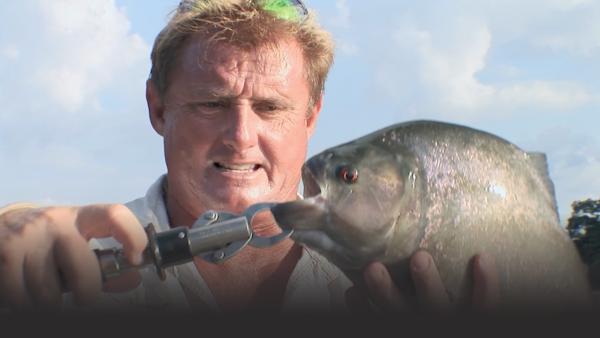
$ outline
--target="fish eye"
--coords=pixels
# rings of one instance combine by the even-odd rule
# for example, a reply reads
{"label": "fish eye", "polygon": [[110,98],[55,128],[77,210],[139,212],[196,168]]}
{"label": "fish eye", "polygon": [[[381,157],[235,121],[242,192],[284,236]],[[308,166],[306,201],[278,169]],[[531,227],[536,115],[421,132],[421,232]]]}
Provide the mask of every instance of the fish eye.
{"label": "fish eye", "polygon": [[357,182],[358,178],[358,171],[356,168],[348,166],[339,166],[337,170],[337,176],[341,179],[342,179],[344,183],[349,184],[354,184]]}

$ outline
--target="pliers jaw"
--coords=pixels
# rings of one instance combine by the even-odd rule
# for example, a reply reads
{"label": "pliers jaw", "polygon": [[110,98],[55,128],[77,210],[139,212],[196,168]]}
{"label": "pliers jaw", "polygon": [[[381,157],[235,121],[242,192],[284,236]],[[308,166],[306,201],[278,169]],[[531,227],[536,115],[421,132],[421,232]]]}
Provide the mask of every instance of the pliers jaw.
{"label": "pliers jaw", "polygon": [[209,210],[202,214],[191,228],[200,228],[210,225],[215,226],[218,224],[239,224],[239,226],[248,226],[250,230],[249,238],[228,244],[221,249],[211,252],[200,254],[200,257],[209,262],[217,264],[222,262],[234,256],[247,245],[258,248],[267,248],[273,246],[291,236],[293,230],[287,229],[276,235],[267,237],[258,235],[253,232],[251,226],[255,216],[261,212],[268,211],[278,203],[257,203],[249,207],[240,215],[224,212]]}

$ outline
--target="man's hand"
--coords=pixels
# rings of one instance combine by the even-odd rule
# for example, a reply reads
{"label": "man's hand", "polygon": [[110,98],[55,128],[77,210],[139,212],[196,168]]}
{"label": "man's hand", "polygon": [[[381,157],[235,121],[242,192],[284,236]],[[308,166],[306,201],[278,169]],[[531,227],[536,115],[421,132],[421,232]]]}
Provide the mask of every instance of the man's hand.
{"label": "man's hand", "polygon": [[[442,282],[437,269],[430,254],[420,249],[411,257],[410,264],[411,277],[413,281],[419,310],[426,310],[441,311],[450,309],[451,305],[445,288]],[[394,283],[387,269],[382,263],[374,262],[367,266],[363,273],[367,294],[373,305],[384,311],[399,311],[410,310],[411,306],[400,290]],[[499,298],[499,279],[494,260],[487,255],[481,254],[473,257],[473,282],[472,307],[476,310],[491,310],[497,305]],[[351,290],[349,296],[350,307],[359,308],[366,305],[366,299],[359,295],[359,290]]]}
{"label": "man's hand", "polygon": [[[21,309],[51,308],[60,306],[65,287],[74,293],[75,302],[79,305],[91,303],[100,293],[102,289],[101,273],[96,256],[89,247],[88,242],[91,238],[113,237],[123,244],[124,253],[132,264],[141,264],[141,254],[147,244],[147,237],[142,226],[128,208],[122,205],[93,205],[82,207],[56,207],[32,209],[22,209],[8,212],[0,216],[0,305],[7,305],[12,308]],[[139,273],[136,281],[132,274],[114,279],[105,285],[105,291],[130,288],[139,283]]]}

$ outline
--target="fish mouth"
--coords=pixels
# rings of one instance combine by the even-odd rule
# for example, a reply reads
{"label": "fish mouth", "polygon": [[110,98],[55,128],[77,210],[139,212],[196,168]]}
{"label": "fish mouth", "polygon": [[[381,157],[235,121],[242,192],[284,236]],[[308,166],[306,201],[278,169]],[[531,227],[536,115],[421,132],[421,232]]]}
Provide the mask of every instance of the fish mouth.
{"label": "fish mouth", "polygon": [[331,209],[326,197],[327,184],[322,185],[319,177],[323,177],[323,162],[318,159],[308,160],[302,171],[302,178],[304,189],[304,199],[278,204],[271,208],[271,212],[280,228],[285,230],[292,229],[291,239],[308,247],[318,252],[342,269],[359,269],[366,264],[359,256],[353,255],[351,250],[339,243],[337,238],[328,229],[331,219]]}
{"label": "fish mouth", "polygon": [[281,229],[308,230],[313,230],[322,224],[326,218],[327,212],[326,202],[320,194],[299,200],[277,204],[271,208],[271,212],[276,222]]}
{"label": "fish mouth", "polygon": [[309,198],[314,197],[321,194],[322,192],[321,186],[318,181],[314,173],[314,169],[311,168],[313,163],[309,161],[303,168],[302,175],[302,179],[304,190],[303,194],[305,198]]}
{"label": "fish mouth", "polygon": [[325,224],[328,212],[326,200],[322,194],[321,187],[315,176],[314,172],[310,167],[311,161],[302,167],[303,194],[304,198],[294,201],[284,203],[280,203],[271,208],[271,212],[274,217],[276,222],[281,229],[292,229],[296,231],[303,230],[317,230],[318,227]]}

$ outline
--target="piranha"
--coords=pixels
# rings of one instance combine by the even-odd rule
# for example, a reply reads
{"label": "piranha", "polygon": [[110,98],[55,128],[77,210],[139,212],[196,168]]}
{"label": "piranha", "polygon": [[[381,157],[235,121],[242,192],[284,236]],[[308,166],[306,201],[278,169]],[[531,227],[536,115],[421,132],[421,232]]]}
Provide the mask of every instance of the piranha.
{"label": "piranha", "polygon": [[408,260],[417,249],[425,249],[432,255],[452,304],[457,307],[466,306],[470,301],[472,286],[471,258],[483,252],[493,257],[499,276],[501,306],[523,305],[544,306],[587,305],[592,298],[586,268],[573,242],[560,224],[553,185],[548,172],[546,157],[543,153],[527,152],[496,135],[464,126],[435,121],[411,121],[390,126],[344,144],[326,150],[310,158],[303,166],[304,199],[280,204],[271,209],[279,227],[295,230],[291,238],[317,251],[343,270],[352,280],[371,261],[380,261],[386,265],[397,285],[410,285]]}

